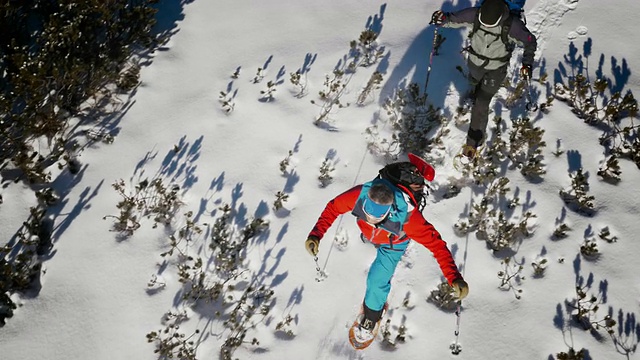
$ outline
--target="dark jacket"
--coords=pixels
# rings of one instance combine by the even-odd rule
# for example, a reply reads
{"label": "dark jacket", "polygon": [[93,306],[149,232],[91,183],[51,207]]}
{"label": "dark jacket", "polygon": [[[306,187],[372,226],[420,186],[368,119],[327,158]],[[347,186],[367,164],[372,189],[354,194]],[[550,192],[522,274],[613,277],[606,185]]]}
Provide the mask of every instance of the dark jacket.
{"label": "dark jacket", "polygon": [[[506,6],[501,21],[498,26],[490,28],[480,25],[479,29],[473,33],[470,40],[469,61],[480,67],[490,70],[496,69],[507,64],[511,56],[514,46],[520,46],[524,48],[522,59],[522,64],[532,66],[533,64],[537,43],[536,37],[529,31],[520,17],[510,13]],[[455,12],[445,13],[445,18],[442,26],[455,28],[464,26],[473,28],[475,20],[478,15],[479,7],[471,7]],[[508,40],[513,46],[506,46],[502,40],[501,35],[503,25],[510,15],[512,18],[510,28],[507,35]]]}

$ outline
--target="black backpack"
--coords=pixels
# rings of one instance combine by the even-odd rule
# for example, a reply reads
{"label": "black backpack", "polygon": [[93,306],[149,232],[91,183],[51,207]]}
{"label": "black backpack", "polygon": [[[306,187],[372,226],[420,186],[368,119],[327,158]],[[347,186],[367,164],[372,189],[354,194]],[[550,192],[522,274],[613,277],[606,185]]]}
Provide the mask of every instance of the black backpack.
{"label": "black backpack", "polygon": [[425,192],[415,192],[411,190],[410,185],[412,184],[424,182],[424,177],[415,165],[408,161],[406,162],[396,162],[387,165],[380,170],[378,177],[387,180],[395,185],[401,185],[401,189],[405,192],[410,192],[417,204],[413,204],[421,213],[426,204]]}

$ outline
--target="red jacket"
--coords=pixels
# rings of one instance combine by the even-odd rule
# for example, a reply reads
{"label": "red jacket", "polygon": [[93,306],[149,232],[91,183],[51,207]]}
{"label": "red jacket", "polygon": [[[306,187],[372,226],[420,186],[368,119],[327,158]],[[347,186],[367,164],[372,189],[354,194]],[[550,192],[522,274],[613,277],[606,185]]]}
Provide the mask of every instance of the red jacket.
{"label": "red jacket", "polygon": [[[419,243],[432,252],[449,284],[455,280],[462,277],[457,268],[451,253],[435,227],[426,220],[420,212],[415,209],[410,214],[408,219],[402,228],[406,236],[398,236],[368,223],[364,219],[357,218],[357,224],[364,235],[373,243],[378,245],[399,243],[405,241],[409,238]],[[361,190],[362,185],[357,185],[331,200],[324,209],[309,235],[317,238],[322,239],[326,232],[331,226],[338,216],[353,210]]]}

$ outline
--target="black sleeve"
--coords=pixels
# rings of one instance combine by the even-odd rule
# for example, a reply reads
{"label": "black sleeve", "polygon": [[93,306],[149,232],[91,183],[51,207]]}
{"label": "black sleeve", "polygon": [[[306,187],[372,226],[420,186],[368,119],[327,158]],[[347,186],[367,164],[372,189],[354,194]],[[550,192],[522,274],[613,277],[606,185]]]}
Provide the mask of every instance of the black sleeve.
{"label": "black sleeve", "polygon": [[537,40],[535,36],[530,32],[524,24],[521,19],[514,19],[508,35],[510,39],[520,46],[524,48],[522,60],[522,65],[528,65],[533,66],[534,59],[537,46]]}
{"label": "black sleeve", "polygon": [[470,26],[474,23],[478,9],[479,8],[474,7],[470,7],[455,12],[445,13],[445,18],[442,26],[447,27],[455,27]]}

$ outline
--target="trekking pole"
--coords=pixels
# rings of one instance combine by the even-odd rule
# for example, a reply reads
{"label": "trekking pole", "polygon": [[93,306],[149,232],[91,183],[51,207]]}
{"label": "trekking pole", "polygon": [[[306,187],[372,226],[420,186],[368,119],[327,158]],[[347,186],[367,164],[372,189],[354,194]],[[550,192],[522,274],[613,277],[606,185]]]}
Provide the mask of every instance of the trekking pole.
{"label": "trekking pole", "polygon": [[[460,328],[461,316],[462,304],[462,300],[458,300],[456,304],[456,309],[455,313],[456,317],[456,326],[454,332],[455,340],[450,346],[451,353],[454,355],[460,354],[462,350],[462,347],[459,342]],[[467,265],[468,246],[469,238],[469,234],[467,234],[464,255],[464,261],[465,267],[461,271],[461,275],[465,276],[464,275],[465,269]],[[471,206],[473,199],[473,190],[470,193],[469,205]]]}
{"label": "trekking pole", "polygon": [[530,79],[526,78],[527,88],[526,95],[527,99],[526,110],[529,112],[534,111],[534,112],[538,110],[538,104],[532,101],[531,88],[531,84]]}
{"label": "trekking pole", "polygon": [[[320,268],[320,266],[318,262],[318,258],[319,257],[315,256],[314,259],[316,266],[317,275],[315,280],[318,282],[321,282],[325,280],[328,276],[325,270]],[[325,267],[326,269],[326,265],[325,263]],[[327,260],[328,262],[328,257]]]}
{"label": "trekking pole", "polygon": [[450,347],[452,354],[456,355],[460,354],[462,350],[461,346],[458,341],[460,330],[460,325],[461,315],[460,317],[461,309],[461,300],[457,301],[457,306],[455,314],[456,316],[456,328],[454,332],[455,338],[455,342],[450,345]]}
{"label": "trekking pole", "polygon": [[429,58],[429,62],[428,66],[426,79],[424,89],[424,93],[423,106],[426,105],[427,93],[427,88],[429,81],[432,65],[434,55],[437,54],[438,49],[441,44],[444,41],[442,37],[439,33],[439,26],[436,26],[434,32],[432,47]]}

